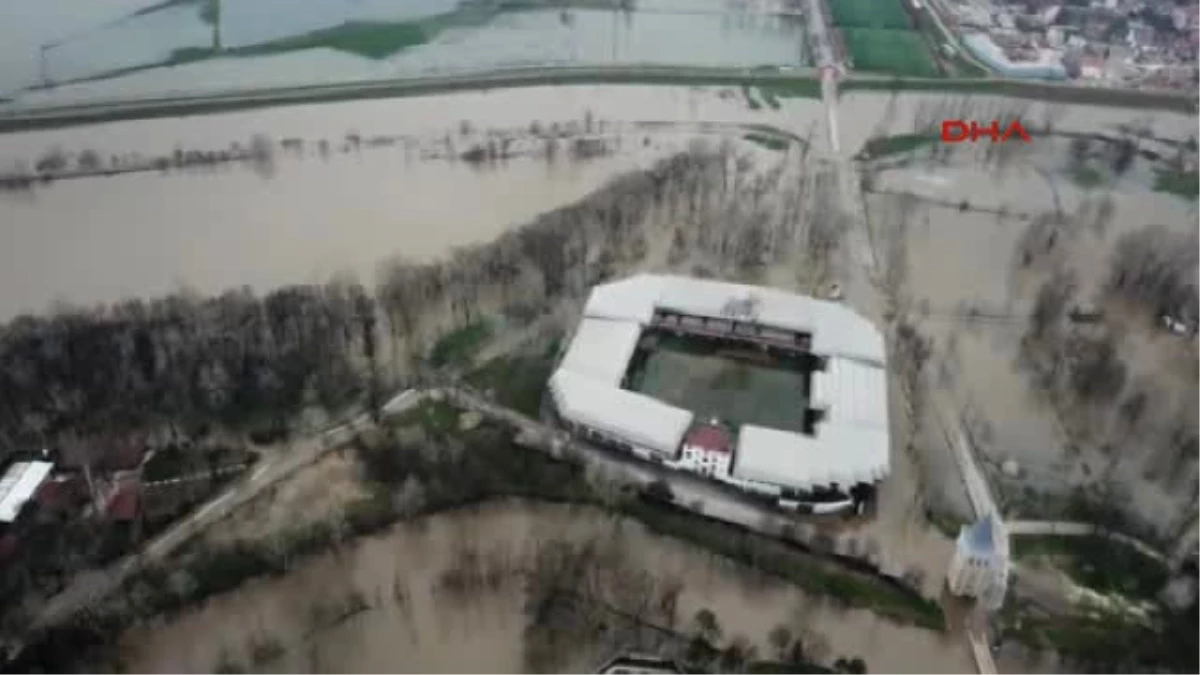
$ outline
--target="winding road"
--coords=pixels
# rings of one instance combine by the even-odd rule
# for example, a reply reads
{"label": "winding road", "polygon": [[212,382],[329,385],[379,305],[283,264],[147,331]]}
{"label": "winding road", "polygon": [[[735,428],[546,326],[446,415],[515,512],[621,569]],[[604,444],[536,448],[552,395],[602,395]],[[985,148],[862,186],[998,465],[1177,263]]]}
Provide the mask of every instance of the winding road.
{"label": "winding road", "polygon": [[[290,444],[285,452],[264,460],[244,479],[237,481],[204,504],[190,516],[173,525],[152,540],[140,551],[125,557],[103,570],[94,570],[78,574],[65,589],[48,600],[29,624],[30,633],[56,625],[84,607],[105,597],[116,590],[145,564],[164,559],[192,537],[259,495],[270,486],[317,460],[326,452],[351,438],[355,432],[370,426],[372,422],[369,416],[361,415],[350,422],[336,426]],[[390,415],[401,414],[421,401],[422,394],[407,390],[395,396],[385,404],[384,411]]]}

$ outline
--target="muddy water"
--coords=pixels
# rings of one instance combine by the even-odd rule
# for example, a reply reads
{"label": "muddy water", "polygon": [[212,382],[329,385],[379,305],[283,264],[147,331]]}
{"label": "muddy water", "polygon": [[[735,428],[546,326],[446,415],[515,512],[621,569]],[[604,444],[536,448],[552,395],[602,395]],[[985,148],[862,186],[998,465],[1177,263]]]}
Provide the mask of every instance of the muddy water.
{"label": "muddy water", "polygon": [[[448,514],[394,528],[388,534],[360,542],[339,554],[316,557],[285,578],[255,582],[160,625],[131,629],[124,637],[124,667],[131,672],[210,672],[221,657],[248,667],[253,661],[248,644],[269,634],[286,649],[282,657],[258,664],[260,670],[295,672],[342,672],[516,672],[524,669],[522,596],[519,584],[502,583],[496,590],[474,593],[468,600],[452,599],[436,591],[441,572],[455,565],[466,548],[516,570],[538,546],[553,541],[602,542],[661,583],[672,579],[683,582],[676,615],[683,626],[701,607],[714,610],[727,638],[744,635],[768,655],[767,634],[778,624],[788,625],[821,659],[860,654],[872,668],[894,672],[968,672],[973,668],[965,646],[957,640],[884,621],[869,612],[834,610],[794,589],[763,579],[687,545],[650,534],[634,522],[613,520],[593,509],[511,503],[492,505],[476,512]],[[333,603],[357,590],[375,607],[331,629],[317,631],[306,640],[314,603]],[[584,639],[559,661],[563,672],[590,672],[604,653]]]}
{"label": "muddy water", "polygon": [[[459,245],[487,240],[546,211],[581,198],[612,177],[686,147],[694,130],[641,132],[628,128],[615,155],[579,163],[516,159],[496,169],[477,170],[462,162],[420,161],[420,152],[406,152],[400,145],[340,154],[346,134],[410,136],[426,147],[451,134],[460,151],[469,146],[458,135],[463,120],[473,129],[527,130],[532,122],[569,124],[582,131],[589,112],[597,129],[620,122],[704,119],[715,122],[758,120],[740,99],[682,88],[620,87],[549,87],[419,98],[301,106],[178,119],[125,122],[0,136],[0,172],[22,162],[27,168],[53,147],[73,152],[91,148],[107,159],[112,154],[168,155],[175,149],[223,149],[238,141],[244,148],[254,134],[305,140],[307,156],[300,160],[281,150],[275,174],[268,179],[242,168],[61,181],[26,196],[0,193],[0,225],[7,243],[0,253],[0,318],[28,310],[40,311],[56,300],[86,303],[161,293],[185,285],[207,292],[247,284],[260,289],[326,278],[328,273],[349,270],[368,280],[381,260],[396,255],[429,260]],[[326,162],[313,151],[319,139],[329,139],[335,155]]]}
{"label": "muddy water", "polygon": [[[869,197],[871,223],[876,241],[901,240],[907,269],[903,292],[914,300],[921,330],[935,340],[934,380],[952,392],[987,464],[994,470],[1005,460],[1014,459],[1025,471],[1020,484],[1053,493],[1100,476],[1110,460],[1086,449],[1072,454],[1058,420],[1030,385],[1028,374],[1018,367],[1019,344],[1041,275],[1019,269],[1016,249],[1030,218],[1060,210],[1069,217],[1108,199],[1113,215],[1102,228],[1085,217],[1070,237],[1063,237],[1055,252],[1078,275],[1078,302],[1095,301],[1098,287],[1108,272],[1113,242],[1122,235],[1155,223],[1185,232],[1196,226],[1196,202],[1152,191],[1153,166],[1140,157],[1126,175],[1114,183],[1093,189],[1080,188],[1067,173],[1069,145],[1058,139],[1040,139],[1002,174],[984,168],[957,152],[946,166],[929,166],[926,150],[916,151],[914,166],[882,171],[875,180],[878,190],[916,195],[905,218],[905,198],[878,194]],[[1195,132],[1194,118],[1160,113],[1151,116],[1137,111],[1097,108],[1087,117],[1075,106],[1063,106],[1057,124],[1061,130],[1117,132],[1117,125],[1154,120],[1156,136],[1182,139]],[[1136,460],[1121,469],[1137,511],[1151,520],[1168,522],[1187,499],[1147,479]],[[1164,354],[1163,347],[1134,349],[1135,332],[1122,350],[1131,372],[1152,371]],[[895,114],[912,122],[917,97],[896,105]],[[999,318],[982,322],[964,321],[967,307]],[[907,130],[902,121],[888,127],[893,132]],[[1164,394],[1171,405],[1184,394]],[[1143,143],[1162,152],[1170,152],[1149,141]],[[1160,378],[1157,390],[1172,384]]]}
{"label": "muddy water", "polygon": [[436,257],[455,246],[488,240],[542,212],[584,196],[614,174],[639,164],[628,156],[550,170],[543,162],[530,159],[514,161],[501,170],[477,170],[460,163],[407,161],[400,151],[381,151],[330,160],[289,163],[268,180],[237,168],[185,175],[142,174],[100,179],[66,181],[38,193],[33,200],[6,200],[0,208],[0,218],[10,230],[0,284],[19,293],[4,295],[0,313],[7,315],[22,310],[39,310],[58,298],[80,303],[111,301],[130,296],[163,293],[185,285],[207,293],[243,284],[262,290],[293,282],[324,281],[334,272],[350,271],[367,280],[381,259],[394,253],[417,261]]}
{"label": "muddy water", "polygon": [[838,101],[839,125],[842,151],[848,155],[856,154],[868,138],[879,135],[907,133],[938,125],[945,119],[990,120],[995,119],[1020,119],[1034,135],[1034,146],[1039,143],[1036,132],[1048,121],[1056,129],[1082,132],[1115,132],[1121,123],[1151,128],[1156,136],[1183,139],[1196,134],[1196,116],[1181,113],[1105,106],[1042,102],[1011,97],[973,94],[920,93],[914,92],[895,95],[883,92],[850,91],[843,94]]}

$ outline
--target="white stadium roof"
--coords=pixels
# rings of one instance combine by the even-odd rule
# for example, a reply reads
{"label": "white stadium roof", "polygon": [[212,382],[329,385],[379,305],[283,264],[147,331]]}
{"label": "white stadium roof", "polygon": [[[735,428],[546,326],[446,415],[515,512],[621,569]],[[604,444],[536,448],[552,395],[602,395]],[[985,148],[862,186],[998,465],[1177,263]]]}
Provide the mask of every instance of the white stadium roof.
{"label": "white stadium roof", "polygon": [[583,375],[560,369],[551,377],[550,388],[560,414],[567,419],[608,435],[623,439],[636,446],[667,456],[674,455],[693,419],[692,412],[671,406],[651,397],[594,381]]}
{"label": "white stadium roof", "polygon": [[579,325],[559,369],[582,375],[598,383],[619,388],[628,364],[636,348],[642,328],[636,323],[616,320],[584,318]]}
{"label": "white stadium roof", "polygon": [[885,372],[882,367],[846,358],[828,358],[824,371],[814,371],[812,376],[811,407],[822,408],[826,411],[823,425],[846,425],[887,429],[887,405]]}
{"label": "white stadium roof", "polygon": [[836,482],[843,488],[858,482],[875,482],[888,473],[889,443],[887,430],[818,423],[814,436],[750,425],[740,427],[732,475],[739,479],[806,490]]}
{"label": "white stadium roof", "polygon": [[812,337],[812,351],[823,356],[843,356],[878,364],[886,361],[883,337],[871,322],[839,303],[819,300],[770,288],[666,275],[640,274],[620,281],[595,287],[585,307],[584,316],[636,322],[641,325],[649,324],[656,309],[665,309],[701,317],[727,318],[725,311],[731,301],[754,300],[756,310],[752,321],[760,325],[810,333]]}
{"label": "white stadium roof", "polygon": [[0,480],[0,522],[10,523],[16,520],[21,508],[34,494],[50,473],[53,467],[51,462],[18,462],[11,465]]}
{"label": "white stadium roof", "polygon": [[549,387],[562,417],[664,455],[674,455],[693,418],[693,414],[644,395],[619,388],[642,331],[658,309],[711,318],[728,318],[734,305],[753,308],[744,318],[760,326],[805,332],[812,336],[812,352],[826,358],[826,370],[813,372],[812,404],[826,411],[813,436],[744,424],[740,430],[733,472],[738,479],[805,489],[834,482],[844,485],[878,480],[888,472],[889,452],[884,342],[881,334],[869,321],[843,305],[767,288],[665,275],[642,274],[593,288],[584,310],[584,316]]}

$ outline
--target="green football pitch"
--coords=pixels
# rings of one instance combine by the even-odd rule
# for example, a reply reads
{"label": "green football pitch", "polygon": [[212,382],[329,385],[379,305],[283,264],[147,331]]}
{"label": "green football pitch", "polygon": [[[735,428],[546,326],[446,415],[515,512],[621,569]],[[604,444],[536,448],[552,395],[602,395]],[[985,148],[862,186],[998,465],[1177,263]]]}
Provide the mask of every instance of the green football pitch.
{"label": "green football pitch", "polygon": [[906,0],[828,0],[834,26],[843,28],[912,29],[912,22],[901,3]]}

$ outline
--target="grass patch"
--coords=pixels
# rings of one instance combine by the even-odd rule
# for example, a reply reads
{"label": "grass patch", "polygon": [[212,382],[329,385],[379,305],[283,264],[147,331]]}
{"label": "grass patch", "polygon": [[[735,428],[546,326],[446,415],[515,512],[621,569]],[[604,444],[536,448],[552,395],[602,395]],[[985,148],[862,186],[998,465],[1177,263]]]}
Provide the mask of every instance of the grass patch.
{"label": "grass patch", "polygon": [[779,151],[785,151],[789,144],[786,140],[777,137],[756,132],[743,135],[744,140],[754,143],[770,150]]}
{"label": "grass patch", "polygon": [[1133,547],[1121,541],[1097,534],[1089,536],[1023,535],[1012,537],[1013,556],[1018,559],[1041,556],[1059,559],[1064,565],[1064,570],[1077,582],[1100,593],[1118,593],[1131,599],[1148,600],[1154,599],[1168,581],[1169,571],[1162,563],[1146,556]]}
{"label": "grass patch", "polygon": [[918,134],[913,133],[878,137],[874,137],[867,140],[859,154],[860,159],[872,159],[892,155],[906,153],[930,145],[939,141],[941,137],[932,133]]}
{"label": "grass patch", "polygon": [[638,520],[657,533],[683,540],[795,585],[814,595],[831,598],[846,605],[868,609],[892,619],[939,631],[945,629],[945,617],[937,603],[870,577],[836,569],[795,550],[782,542],[677,509],[640,500],[631,500],[620,507],[623,513]]}
{"label": "grass patch", "polygon": [[479,320],[456,329],[440,337],[432,347],[428,358],[430,365],[436,368],[444,367],[450,365],[467,365],[471,362],[474,355],[484,343],[492,337],[493,331],[491,324],[485,320]]}
{"label": "grass patch", "polygon": [[[1102,664],[1120,662],[1130,653],[1129,636],[1139,633],[1137,625],[1114,616],[1087,617],[1074,615],[1061,617],[1050,617],[1022,612],[1005,612],[1013,615],[1002,618],[1001,636],[1014,638],[1037,649],[1052,649],[1075,664],[1086,665],[1097,670],[1091,672],[1120,672],[1116,670],[1100,670]],[[1109,651],[1110,647],[1115,647],[1114,653]]]}
{"label": "grass patch", "polygon": [[425,400],[403,415],[393,418],[392,426],[399,427],[416,425],[433,434],[452,434],[458,430],[459,409],[444,401]]}
{"label": "grass patch", "polygon": [[763,92],[764,96],[768,96],[777,102],[781,99],[796,98],[821,98],[821,87],[818,79],[807,78],[778,83],[764,84],[758,87]]}
{"label": "grass patch", "polygon": [[1200,193],[1200,174],[1196,171],[1181,171],[1173,169],[1160,169],[1155,171],[1154,190],[1171,194],[1190,199],[1196,199]]}
{"label": "grass patch", "polygon": [[833,26],[842,27],[888,29],[911,29],[911,21],[900,0],[828,0]]}
{"label": "grass patch", "polygon": [[543,393],[554,368],[554,361],[558,348],[558,342],[554,341],[541,354],[521,354],[499,357],[489,361],[466,376],[467,382],[479,390],[491,392],[494,400],[531,417],[539,417]]}
{"label": "grass patch", "polygon": [[781,357],[764,359],[756,351],[731,348],[701,339],[683,338],[656,333],[657,345],[636,351],[629,368],[628,388],[694,412],[698,418],[715,417],[734,425],[753,424],[801,432],[804,427],[803,402],[807,399],[814,365],[807,357]]}
{"label": "grass patch", "polygon": [[927,44],[917,32],[910,30],[867,28],[843,28],[842,32],[846,48],[850,54],[856,70],[893,74],[902,76],[937,77],[940,73],[929,51]]}
{"label": "grass patch", "polygon": [[964,520],[955,516],[944,514],[931,510],[927,509],[925,514],[927,521],[943,534],[950,538],[957,538],[962,527],[968,523]]}
{"label": "grass patch", "polygon": [[1100,170],[1085,164],[1070,168],[1070,175],[1073,183],[1079,187],[1086,189],[1090,189],[1098,187],[1102,185],[1106,182],[1104,173]]}
{"label": "grass patch", "polygon": [[[310,49],[330,49],[374,60],[384,59],[406,49],[427,43],[446,30],[457,27],[480,25],[492,19],[502,8],[480,5],[470,5],[454,11],[407,21],[350,21],[334,26],[261,43],[217,50],[210,47],[187,47],[174,50],[164,62],[105,74],[98,79],[140,70],[150,67],[174,66],[221,57],[249,57],[271,55]],[[215,18],[215,12],[205,12],[202,4],[202,17]]]}

